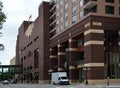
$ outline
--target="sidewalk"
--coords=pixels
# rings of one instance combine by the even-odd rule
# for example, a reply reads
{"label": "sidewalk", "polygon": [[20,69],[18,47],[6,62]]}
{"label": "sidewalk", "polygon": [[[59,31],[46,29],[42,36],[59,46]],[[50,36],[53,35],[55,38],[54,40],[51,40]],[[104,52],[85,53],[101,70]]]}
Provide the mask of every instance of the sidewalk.
{"label": "sidewalk", "polygon": [[120,83],[112,83],[108,85],[106,84],[100,84],[90,85],[86,85],[83,83],[78,84],[80,83],[76,84],[78,83],[76,83],[74,83],[70,85],[76,85],[77,87],[77,85],[82,87],[83,88],[83,87],[86,88],[120,88]]}

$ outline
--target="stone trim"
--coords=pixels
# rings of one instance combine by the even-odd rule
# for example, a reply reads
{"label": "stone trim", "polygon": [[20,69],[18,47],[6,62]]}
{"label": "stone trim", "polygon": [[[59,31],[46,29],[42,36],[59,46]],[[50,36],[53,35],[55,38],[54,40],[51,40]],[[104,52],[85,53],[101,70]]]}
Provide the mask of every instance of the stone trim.
{"label": "stone trim", "polygon": [[85,28],[86,28],[90,26],[90,22],[89,22],[85,24],[84,27]]}
{"label": "stone trim", "polygon": [[84,66],[84,68],[86,64],[87,64],[88,67],[104,67],[104,63],[90,63],[85,63]]}
{"label": "stone trim", "polygon": [[49,51],[52,51],[52,48],[50,48]]}
{"label": "stone trim", "polygon": [[69,39],[69,43],[76,41],[78,40],[73,39]]}
{"label": "stone trim", "polygon": [[69,48],[69,51],[78,51],[78,48]]}
{"label": "stone trim", "polygon": [[91,41],[86,42],[85,41],[84,46],[93,45],[93,44],[98,45],[103,45],[105,43],[102,41],[97,41],[93,40]]}
{"label": "stone trim", "polygon": [[57,58],[57,55],[50,55],[49,59],[50,58]]}
{"label": "stone trim", "polygon": [[77,68],[83,68],[84,66],[84,64],[79,64],[81,65],[77,65]]}
{"label": "stone trim", "polygon": [[69,70],[72,69],[76,69],[76,67],[74,66],[69,66]]}
{"label": "stone trim", "polygon": [[119,34],[120,36],[120,32],[119,30]]}
{"label": "stone trim", "polygon": [[66,55],[66,52],[58,52],[58,55]]}
{"label": "stone trim", "polygon": [[87,63],[85,64],[83,64],[77,65],[77,68],[81,68],[85,67],[86,64],[87,64],[88,67],[104,67],[104,63]]}
{"label": "stone trim", "polygon": [[92,33],[99,33],[103,34],[104,32],[104,30],[100,29],[90,29],[86,31],[85,30],[84,35],[86,35]]}
{"label": "stone trim", "polygon": [[102,22],[92,22],[92,25],[97,26],[102,26]]}
{"label": "stone trim", "polygon": [[52,70],[54,69],[49,69],[48,71],[49,73],[54,71]]}
{"label": "stone trim", "polygon": [[119,45],[120,47],[120,43],[119,41]]}
{"label": "stone trim", "polygon": [[61,68],[58,68],[58,71],[63,71],[65,69]]}
{"label": "stone trim", "polygon": [[58,43],[58,47],[61,47],[60,43],[59,45]]}

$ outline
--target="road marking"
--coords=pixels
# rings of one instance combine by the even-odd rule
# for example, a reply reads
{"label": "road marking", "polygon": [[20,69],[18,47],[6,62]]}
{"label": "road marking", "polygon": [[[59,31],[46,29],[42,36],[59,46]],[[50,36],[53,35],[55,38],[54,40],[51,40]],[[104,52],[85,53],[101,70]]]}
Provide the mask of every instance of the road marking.
{"label": "road marking", "polygon": [[100,87],[104,87],[102,86],[97,86]]}
{"label": "road marking", "polygon": [[[58,88],[63,88],[61,87],[55,87]],[[73,87],[68,87],[71,88],[75,88]]]}

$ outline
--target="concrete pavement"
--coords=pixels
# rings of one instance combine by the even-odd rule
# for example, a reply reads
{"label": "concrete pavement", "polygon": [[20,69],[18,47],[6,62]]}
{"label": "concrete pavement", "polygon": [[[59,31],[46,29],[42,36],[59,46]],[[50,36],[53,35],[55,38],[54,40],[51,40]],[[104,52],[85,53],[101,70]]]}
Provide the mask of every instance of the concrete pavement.
{"label": "concrete pavement", "polygon": [[63,85],[59,85],[45,84],[34,84],[28,83],[22,84],[24,83],[20,84],[14,84],[4,85],[0,84],[0,88],[120,88],[120,84],[111,84],[108,86],[104,84],[88,85],[82,84],[77,84]]}

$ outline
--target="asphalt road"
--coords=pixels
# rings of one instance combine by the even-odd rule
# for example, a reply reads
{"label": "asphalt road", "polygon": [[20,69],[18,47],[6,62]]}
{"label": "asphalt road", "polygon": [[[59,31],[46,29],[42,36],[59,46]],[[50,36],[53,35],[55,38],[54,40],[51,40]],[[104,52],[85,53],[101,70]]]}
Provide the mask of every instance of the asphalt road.
{"label": "asphalt road", "polygon": [[44,84],[12,84],[6,85],[0,84],[0,88],[120,88],[120,85],[112,85],[108,86],[104,85],[89,85],[79,84],[65,85],[58,85]]}

